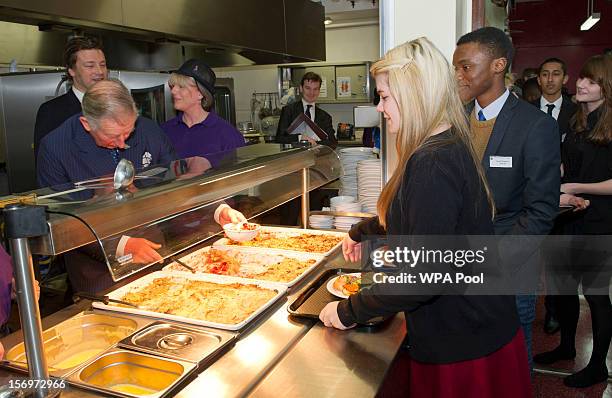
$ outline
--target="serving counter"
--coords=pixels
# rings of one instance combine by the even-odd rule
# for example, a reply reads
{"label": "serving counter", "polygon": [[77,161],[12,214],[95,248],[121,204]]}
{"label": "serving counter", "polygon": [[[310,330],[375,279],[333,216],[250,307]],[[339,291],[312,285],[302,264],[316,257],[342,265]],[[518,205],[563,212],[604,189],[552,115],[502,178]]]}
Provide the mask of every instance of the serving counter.
{"label": "serving counter", "polygon": [[[220,237],[222,230],[211,218],[219,203],[228,203],[242,211],[247,218],[253,218],[296,197],[302,196],[302,207],[308,209],[308,192],[339,178],[340,167],[337,155],[327,147],[301,148],[282,148],[271,143],[244,147],[222,158],[211,159],[212,169],[189,169],[190,161],[182,161],[153,169],[132,189],[117,192],[107,189],[78,191],[79,185],[58,187],[34,193],[38,196],[65,190],[76,191],[54,196],[52,201],[37,201],[52,210],[47,222],[48,232],[27,240],[20,262],[27,268],[30,252],[37,254],[59,254],[97,241],[104,253],[108,269],[117,285],[126,284],[160,268],[159,264],[136,264],[108,249],[123,235],[146,236],[152,232],[164,237],[161,257],[172,259],[210,244]],[[192,370],[183,374],[184,379],[169,391],[178,397],[201,397],[203,392],[210,396],[269,396],[283,390],[283,395],[302,396],[371,396],[375,394],[405,335],[403,317],[399,315],[377,326],[341,331],[326,328],[314,320],[289,317],[287,304],[328,268],[347,267],[338,248],[310,274],[288,290],[288,296],[276,302],[234,335],[229,344]],[[42,328],[46,330],[86,311],[90,314],[111,314],[107,311],[92,308],[90,301],[84,300],[43,319]],[[104,390],[90,391],[68,386],[61,396],[99,396]],[[0,369],[0,385],[7,384],[10,378],[22,378],[26,376],[10,369]],[[15,333],[2,340],[7,351],[23,340],[21,333]],[[132,314],[120,314],[141,326],[154,320]],[[25,327],[26,336],[36,336],[36,321]],[[26,339],[25,350],[37,357],[41,353]],[[65,376],[72,381],[76,373]],[[20,303],[28,301],[19,296]]]}
{"label": "serving counter", "polygon": [[[321,323],[306,319],[289,317],[286,306],[313,280],[328,268],[347,267],[339,250],[315,272],[290,291],[288,299],[277,303],[240,334],[236,343],[200,373],[189,379],[179,387],[176,397],[201,397],[203,392],[212,397],[230,397],[249,396],[262,397],[277,396],[281,390],[283,396],[304,396],[363,397],[374,396],[379,388],[392,361],[401,344],[405,334],[404,318],[401,313],[380,325],[341,331],[324,327]],[[43,327],[47,329],[90,308],[90,302],[85,300],[43,319]],[[69,386],[60,396],[65,397],[92,397],[104,395]],[[8,384],[9,378],[18,378],[26,375],[0,368],[0,384]],[[20,333],[15,333],[2,340],[7,350],[21,340]],[[109,313],[95,309],[93,313]]]}

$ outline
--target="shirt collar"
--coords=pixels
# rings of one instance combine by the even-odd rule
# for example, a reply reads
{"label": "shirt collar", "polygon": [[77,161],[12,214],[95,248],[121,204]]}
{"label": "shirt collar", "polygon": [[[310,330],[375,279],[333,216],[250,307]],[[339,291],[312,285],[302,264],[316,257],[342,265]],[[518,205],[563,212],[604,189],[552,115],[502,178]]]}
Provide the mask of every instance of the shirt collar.
{"label": "shirt collar", "polygon": [[72,85],[72,90],[75,95],[79,101],[81,103],[82,103],[84,95],[84,93],[77,89],[73,86]]}
{"label": "shirt collar", "polygon": [[307,105],[311,105],[314,110],[315,106],[315,103],[310,103],[306,101],[302,98],[302,102],[304,110],[305,111],[307,107]]}
{"label": "shirt collar", "polygon": [[542,95],[540,98],[540,108],[544,108],[545,106],[549,104],[553,104],[555,105],[555,109],[560,109],[563,100],[563,96],[561,95],[558,99],[553,102],[548,102]]}
{"label": "shirt collar", "polygon": [[503,94],[485,108],[481,107],[477,100],[475,100],[475,109],[476,115],[482,110],[486,120],[494,119],[498,116],[502,109],[507,99],[510,94],[509,90],[506,89]]}

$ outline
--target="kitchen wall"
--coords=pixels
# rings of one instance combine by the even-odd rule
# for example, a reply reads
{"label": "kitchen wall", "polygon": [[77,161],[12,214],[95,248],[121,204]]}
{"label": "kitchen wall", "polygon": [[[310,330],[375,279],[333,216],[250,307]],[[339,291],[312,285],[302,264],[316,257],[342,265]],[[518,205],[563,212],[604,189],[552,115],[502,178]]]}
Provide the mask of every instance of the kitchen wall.
{"label": "kitchen wall", "polygon": [[[379,33],[378,25],[361,26],[331,29],[326,29],[326,50],[328,62],[365,61],[373,61],[379,57]],[[214,69],[218,77],[230,77],[234,79],[234,87],[236,98],[236,121],[251,121],[250,104],[253,92],[278,92],[278,72],[277,65],[265,65],[263,66],[231,67]],[[353,104],[324,104],[320,106],[332,115],[334,126],[338,123],[353,123]]]}

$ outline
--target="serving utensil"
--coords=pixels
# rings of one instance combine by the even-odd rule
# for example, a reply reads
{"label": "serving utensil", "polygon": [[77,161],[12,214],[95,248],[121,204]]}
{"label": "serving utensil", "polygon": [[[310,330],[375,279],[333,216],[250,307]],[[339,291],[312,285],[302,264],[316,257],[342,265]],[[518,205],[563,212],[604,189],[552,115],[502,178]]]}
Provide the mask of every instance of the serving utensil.
{"label": "serving utensil", "polygon": [[73,298],[77,300],[80,299],[88,299],[88,300],[101,302],[107,305],[110,303],[115,303],[125,305],[137,309],[141,309],[141,307],[135,304],[125,301],[109,298],[111,297],[91,294],[84,292],[78,292],[73,295]]}
{"label": "serving utensil", "polygon": [[188,265],[187,264],[180,260],[175,258],[171,260],[175,262],[178,264],[183,267],[187,269],[192,273],[195,274],[196,272],[196,270],[192,267]]}

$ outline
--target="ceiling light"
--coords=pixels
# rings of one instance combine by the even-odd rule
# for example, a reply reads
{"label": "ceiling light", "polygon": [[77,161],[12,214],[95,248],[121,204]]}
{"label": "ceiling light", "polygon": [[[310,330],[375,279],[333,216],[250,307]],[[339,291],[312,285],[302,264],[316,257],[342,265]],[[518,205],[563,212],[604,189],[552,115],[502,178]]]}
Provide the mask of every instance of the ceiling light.
{"label": "ceiling light", "polygon": [[598,12],[593,12],[593,1],[595,0],[588,0],[587,3],[588,1],[587,7],[588,5],[587,14],[587,18],[582,24],[580,28],[581,31],[585,31],[590,29],[591,28],[600,20],[601,16],[602,15]]}
{"label": "ceiling light", "polygon": [[583,23],[580,28],[580,30],[584,31],[588,30],[596,24],[600,19],[600,13],[596,12],[598,13],[591,13],[588,17]]}
{"label": "ceiling light", "polygon": [[330,18],[328,17],[324,19],[323,23],[326,25],[332,24],[333,22],[334,21]]}

